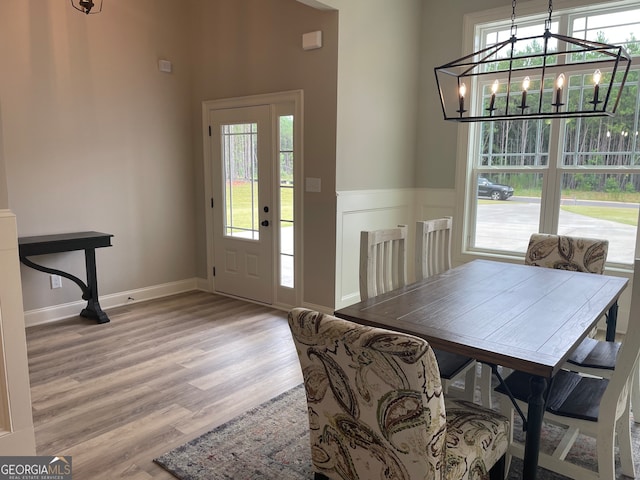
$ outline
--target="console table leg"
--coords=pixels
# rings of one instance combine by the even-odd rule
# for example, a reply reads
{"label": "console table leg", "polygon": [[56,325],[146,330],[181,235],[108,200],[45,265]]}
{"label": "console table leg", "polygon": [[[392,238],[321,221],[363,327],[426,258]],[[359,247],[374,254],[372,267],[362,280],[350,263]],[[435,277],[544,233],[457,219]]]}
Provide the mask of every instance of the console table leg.
{"label": "console table leg", "polygon": [[93,319],[100,323],[106,323],[110,321],[107,315],[102,309],[99,303],[98,298],[97,278],[95,254],[95,249],[85,249],[85,257],[87,280],[87,294],[83,295],[83,297],[87,302],[87,307],[81,311],[80,315],[84,317]]}

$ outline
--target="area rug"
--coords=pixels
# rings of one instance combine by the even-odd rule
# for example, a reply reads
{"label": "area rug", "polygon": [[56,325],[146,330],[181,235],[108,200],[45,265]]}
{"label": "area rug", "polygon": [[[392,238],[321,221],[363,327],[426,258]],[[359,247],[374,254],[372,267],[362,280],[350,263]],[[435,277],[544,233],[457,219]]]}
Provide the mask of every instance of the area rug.
{"label": "area rug", "polygon": [[[303,385],[301,384],[203,435],[153,460],[180,480],[309,480],[313,478],[309,445],[307,409]],[[567,458],[595,470],[595,440],[581,435]],[[545,425],[543,429],[543,450],[549,452],[560,440],[562,432],[560,428]],[[513,459],[509,473],[509,480],[522,479],[522,462],[518,459]],[[540,468],[538,475],[539,480],[567,480],[564,476]],[[640,430],[634,423],[632,427],[634,451],[639,452]],[[625,478],[621,474],[617,465],[617,478]]]}

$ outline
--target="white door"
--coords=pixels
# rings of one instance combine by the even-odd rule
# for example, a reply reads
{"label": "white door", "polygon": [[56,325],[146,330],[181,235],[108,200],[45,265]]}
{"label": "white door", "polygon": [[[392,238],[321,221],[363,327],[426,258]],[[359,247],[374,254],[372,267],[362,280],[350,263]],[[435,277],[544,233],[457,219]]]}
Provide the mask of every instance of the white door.
{"label": "white door", "polygon": [[212,174],[215,291],[247,298],[269,304],[273,303],[273,261],[272,188],[272,151],[271,114],[269,105],[215,110],[210,111]]}

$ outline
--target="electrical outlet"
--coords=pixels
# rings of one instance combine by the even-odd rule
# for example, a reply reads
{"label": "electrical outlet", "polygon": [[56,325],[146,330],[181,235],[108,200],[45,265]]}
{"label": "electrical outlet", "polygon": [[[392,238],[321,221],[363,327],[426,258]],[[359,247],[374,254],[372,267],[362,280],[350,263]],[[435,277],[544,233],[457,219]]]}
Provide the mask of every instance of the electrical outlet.
{"label": "electrical outlet", "polygon": [[62,277],[58,275],[52,275],[54,274],[50,275],[50,279],[51,289],[55,289],[63,287],[62,286]]}

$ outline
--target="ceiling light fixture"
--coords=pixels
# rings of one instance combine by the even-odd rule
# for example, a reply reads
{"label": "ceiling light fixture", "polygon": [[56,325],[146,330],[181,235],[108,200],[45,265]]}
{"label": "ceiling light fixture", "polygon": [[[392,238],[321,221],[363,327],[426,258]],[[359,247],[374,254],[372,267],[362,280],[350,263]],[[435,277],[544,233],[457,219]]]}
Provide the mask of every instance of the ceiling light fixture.
{"label": "ceiling light fixture", "polygon": [[92,14],[101,13],[103,0],[97,0],[98,6],[97,10],[93,10],[96,5],[93,0],[70,0],[73,8],[86,14]]}
{"label": "ceiling light fixture", "polygon": [[552,0],[549,0],[549,16],[545,23],[544,35],[518,38],[515,22],[516,1],[512,0],[511,35],[508,40],[496,43],[479,51],[435,68],[435,74],[445,120],[468,122],[514,119],[566,118],[575,117],[611,116],[615,113],[631,64],[631,57],[624,47],[551,33]]}

